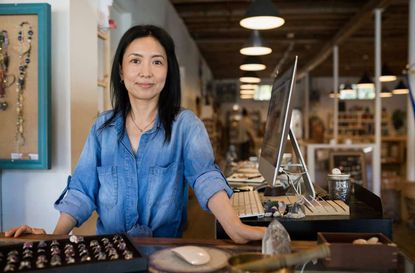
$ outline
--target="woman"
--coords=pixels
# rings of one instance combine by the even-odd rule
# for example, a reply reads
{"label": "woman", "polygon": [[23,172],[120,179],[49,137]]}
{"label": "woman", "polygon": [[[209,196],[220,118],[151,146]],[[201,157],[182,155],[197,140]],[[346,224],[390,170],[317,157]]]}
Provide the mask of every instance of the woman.
{"label": "woman", "polygon": [[[67,188],[55,203],[55,207],[61,214],[53,234],[67,234],[76,226],[80,226],[96,210],[99,216],[97,223],[97,234],[126,232],[134,236],[180,237],[187,218],[186,212],[187,204],[188,184],[192,187],[202,208],[212,211],[231,239],[238,243],[244,243],[250,240],[261,239],[265,231],[264,227],[253,227],[242,224],[230,204],[229,197],[232,192],[220,171],[215,165],[211,145],[205,129],[200,120],[190,111],[181,109],[180,81],[179,68],[175,54],[173,41],[165,31],[155,26],[146,25],[132,27],[122,37],[115,54],[112,68],[111,83],[113,110],[103,114],[96,121],[91,130],[72,178],[68,182]],[[44,233],[44,230],[24,225],[7,231],[5,236],[18,236],[23,233]]]}

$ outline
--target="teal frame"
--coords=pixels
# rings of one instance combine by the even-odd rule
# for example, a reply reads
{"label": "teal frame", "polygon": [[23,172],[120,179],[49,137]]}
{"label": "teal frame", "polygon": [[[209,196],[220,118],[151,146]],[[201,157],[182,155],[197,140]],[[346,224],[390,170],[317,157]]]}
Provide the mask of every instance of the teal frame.
{"label": "teal frame", "polygon": [[38,160],[22,160],[0,159],[0,169],[51,169],[51,8],[49,4],[45,3],[37,4],[0,4],[0,15],[37,15],[38,19]]}

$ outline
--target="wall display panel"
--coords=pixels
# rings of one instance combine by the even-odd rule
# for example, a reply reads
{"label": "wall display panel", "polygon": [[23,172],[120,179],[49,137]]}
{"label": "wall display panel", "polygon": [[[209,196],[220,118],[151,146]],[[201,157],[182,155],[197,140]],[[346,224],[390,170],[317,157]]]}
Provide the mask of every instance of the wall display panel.
{"label": "wall display panel", "polygon": [[50,94],[51,74],[51,40],[50,36],[51,30],[51,19],[50,4],[0,4],[0,134],[0,169],[45,169],[50,168],[50,118],[51,98]]}

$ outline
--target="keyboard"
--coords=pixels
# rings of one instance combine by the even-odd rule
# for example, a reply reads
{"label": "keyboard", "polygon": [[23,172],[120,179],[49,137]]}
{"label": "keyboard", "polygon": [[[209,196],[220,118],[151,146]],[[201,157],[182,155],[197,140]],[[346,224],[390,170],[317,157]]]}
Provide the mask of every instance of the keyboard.
{"label": "keyboard", "polygon": [[248,191],[236,192],[232,195],[231,199],[231,203],[238,216],[241,218],[250,217],[264,217],[264,208],[261,202],[261,200],[257,191],[253,190],[254,191]]}
{"label": "keyboard", "polygon": [[[304,212],[306,216],[317,216],[340,215],[350,215],[350,209],[348,205],[344,202],[340,200],[316,200],[311,202],[311,206],[308,202],[304,203]],[[265,198],[274,201],[281,201],[287,204],[292,204],[298,200],[298,196],[290,196],[286,195],[288,196],[268,197]]]}

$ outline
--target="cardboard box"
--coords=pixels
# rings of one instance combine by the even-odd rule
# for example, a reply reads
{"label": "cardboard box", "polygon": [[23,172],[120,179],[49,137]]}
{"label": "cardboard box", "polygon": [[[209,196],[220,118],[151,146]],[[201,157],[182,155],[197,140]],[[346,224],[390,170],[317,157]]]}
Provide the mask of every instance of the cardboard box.
{"label": "cardboard box", "polygon": [[[323,233],[318,233],[318,243],[328,243],[331,253],[330,257],[325,259],[323,262],[325,266],[329,268],[348,269],[380,269],[384,270],[389,269],[396,269],[397,265],[397,261],[398,249],[394,243],[381,233],[335,233],[325,232]],[[353,241],[357,239],[363,239],[367,240],[373,237],[377,237],[379,240],[379,244],[353,244]]]}

